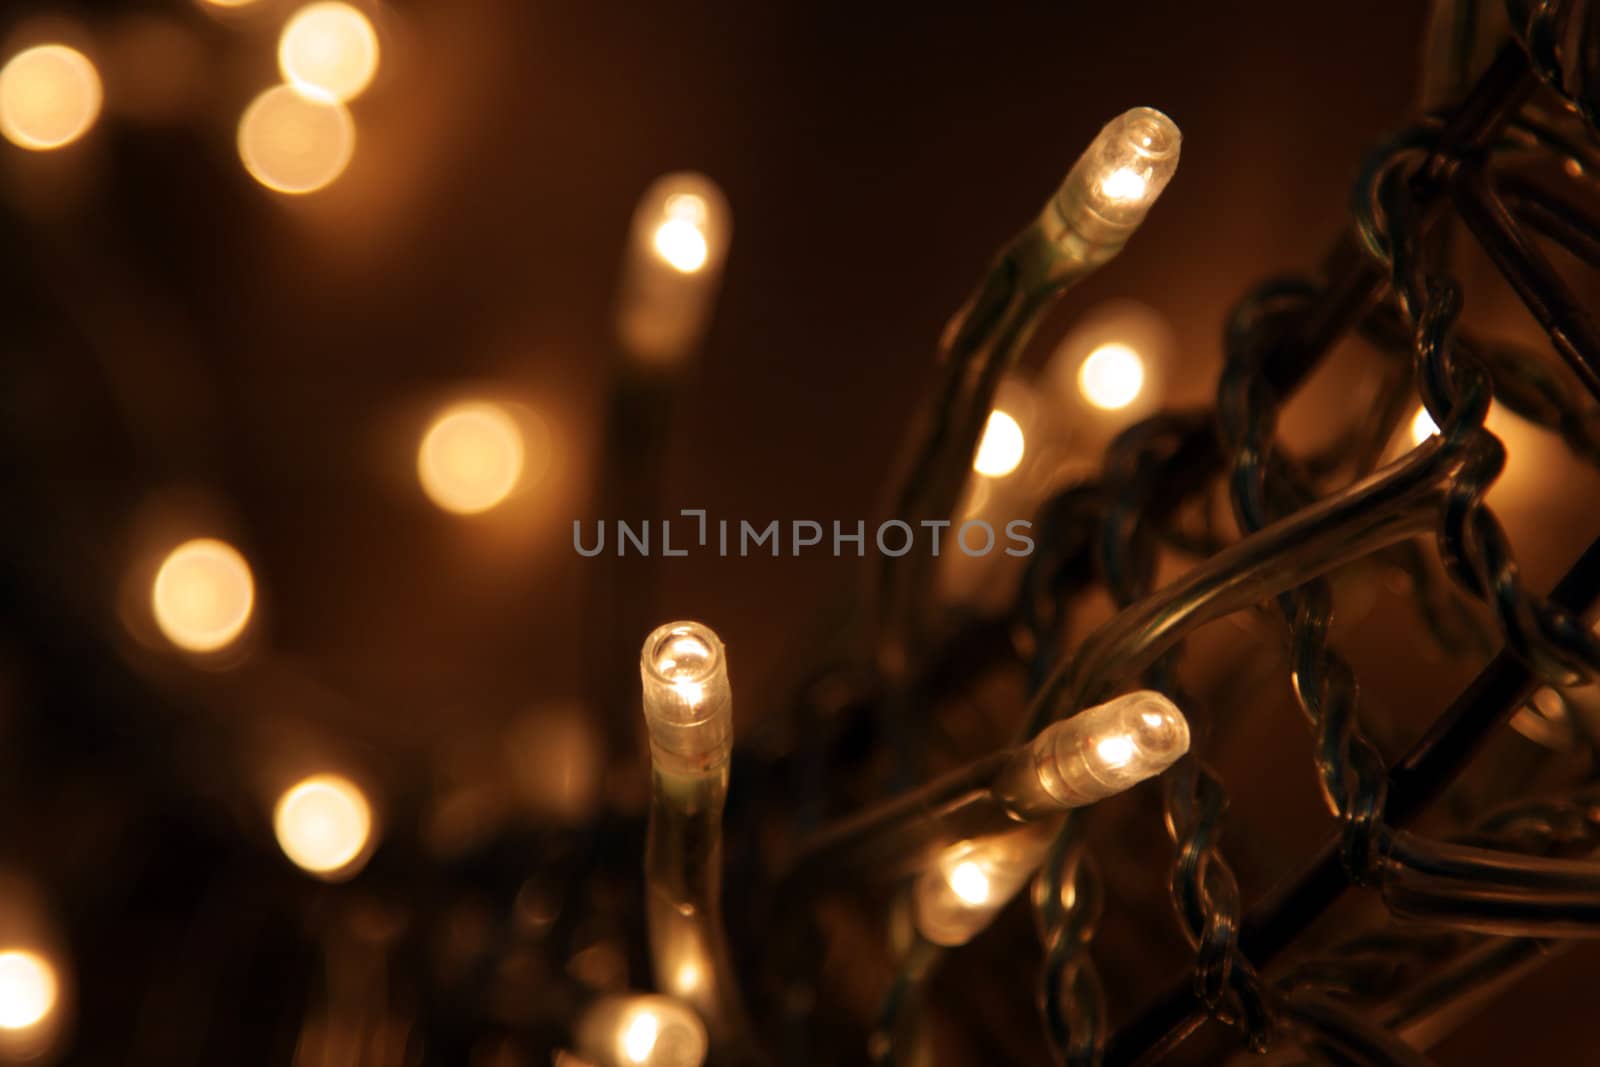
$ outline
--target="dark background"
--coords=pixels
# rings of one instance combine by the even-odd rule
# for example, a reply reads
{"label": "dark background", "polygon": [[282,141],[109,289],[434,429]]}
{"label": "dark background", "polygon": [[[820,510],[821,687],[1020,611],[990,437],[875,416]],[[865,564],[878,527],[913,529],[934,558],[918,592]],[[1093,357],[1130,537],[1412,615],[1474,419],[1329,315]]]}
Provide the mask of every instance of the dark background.
{"label": "dark background", "polygon": [[[940,333],[998,244],[1034,214],[1102,123],[1132,105],[1161,107],[1185,133],[1179,176],[1121,258],[1065,299],[1036,344],[1039,359],[1076,317],[1111,297],[1134,297],[1163,313],[1181,341],[1166,400],[1205,404],[1215,388],[1223,314],[1260,277],[1313,266],[1345,223],[1349,187],[1363,154],[1414,112],[1426,9],[1418,2],[911,5],[621,4],[465,0],[385,10],[381,80],[353,106],[359,141],[349,173],[313,197],[286,199],[256,187],[237,162],[232,127],[248,98],[272,82],[275,32],[288,8],[272,0],[225,19],[173,0],[78,7],[106,76],[107,112],[84,143],[61,153],[0,152],[4,328],[0,644],[0,848],[13,868],[43,884],[72,932],[82,1062],[194,1062],[286,1025],[279,981],[297,962],[237,963],[263,929],[230,912],[219,879],[271,877],[230,861],[229,831],[261,835],[258,774],[280,751],[322,745],[353,758],[400,808],[387,813],[401,867],[447,798],[516,724],[582,709],[586,562],[571,550],[571,521],[590,517],[609,369],[612,294],[634,200],[658,173],[692,167],[720,182],[733,209],[734,236],[714,328],[680,395],[666,458],[665,502],[737,520],[871,518]],[[858,572],[821,557],[664,560],[660,611],[710,622],[728,641],[742,729],[762,730]],[[134,579],[176,522],[229,537],[253,562],[261,598],[250,657],[226,671],[203,670],[139,641],[126,618],[142,589]],[[1296,867],[1333,825],[1317,808],[1308,743],[1281,677],[1219,756],[1238,812],[1229,838],[1248,898]],[[467,521],[433,509],[414,481],[416,435],[436,405],[475,392],[523,403],[550,427],[548,463],[509,506]],[[1578,1000],[1596,956],[1580,949],[1480,1014],[1436,1051],[1441,1063],[1578,1062],[1600,1055]],[[1118,1019],[1179,974],[1183,948],[1167,912],[1158,823],[1146,822],[1150,852],[1110,858],[1110,877],[1133,893],[1101,952]],[[1374,702],[1403,738],[1440,709],[1475,666],[1396,654],[1394,623],[1377,612],[1348,642]],[[1596,529],[1593,496],[1575,489],[1504,514],[1534,585],[1546,585]],[[624,767],[596,781],[625,810],[641,787]],[[11,6],[0,35],[43,10]],[[1338,414],[1336,388],[1310,407]]]}

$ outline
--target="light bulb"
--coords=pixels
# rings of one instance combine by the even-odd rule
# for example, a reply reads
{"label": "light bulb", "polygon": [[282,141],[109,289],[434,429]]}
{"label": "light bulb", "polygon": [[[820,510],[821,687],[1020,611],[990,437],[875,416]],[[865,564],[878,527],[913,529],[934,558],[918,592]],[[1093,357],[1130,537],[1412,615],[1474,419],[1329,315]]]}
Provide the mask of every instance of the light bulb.
{"label": "light bulb", "polygon": [[603,998],[590,1004],[580,1017],[574,1032],[577,1053],[597,1067],[702,1067],[708,1051],[708,1038],[704,1024],[686,1004],[671,997],[641,994]]}
{"label": "light bulb", "polygon": [[286,791],[277,802],[274,814],[274,829],[279,844],[287,857],[300,868],[327,879],[340,879],[354,874],[365,861],[372,834],[372,819],[370,806],[363,792],[352,782],[338,775],[324,774],[302,780]]}
{"label": "light bulb", "polygon": [[102,84],[93,63],[82,53],[63,44],[46,44],[26,49],[10,59],[0,71],[0,133],[18,147],[38,151],[60,148],[79,139],[95,123],[102,105]]}
{"label": "light bulb", "polygon": [[962,841],[945,849],[934,863],[918,877],[912,892],[912,915],[918,931],[926,940],[949,947],[963,944],[985,927],[1012,898],[1038,868],[1057,828],[1053,821],[1045,821],[973,841]]}
{"label": "light bulb", "polygon": [[1125,344],[1117,342],[1107,342],[1093,349],[1080,366],[1078,374],[1078,387],[1085,400],[1096,408],[1103,410],[1118,410],[1126,407],[1136,400],[1143,388],[1145,376],[1144,363],[1137,351]]}
{"label": "light bulb", "polygon": [[1079,807],[1126,790],[1138,782],[1162,772],[1188,750],[1190,734],[1182,713],[1162,694],[1148,690],[1131,693],[1079,713],[1042,731],[1028,747],[1037,784],[1061,808]]}
{"label": "light bulb", "polygon": [[158,569],[152,588],[152,611],[160,630],[172,644],[187,651],[201,653],[215,652],[233,643],[242,633],[252,617],[255,595],[254,581],[249,565],[237,550],[222,540],[203,538],[188,541],[172,550]]}
{"label": "light bulb", "polygon": [[1014,472],[1022,461],[1025,451],[1025,440],[1023,432],[1017,420],[1005,411],[995,409],[990,415],[973,464],[975,472],[990,478],[1002,478]]}
{"label": "light bulb", "polygon": [[1413,445],[1419,445],[1430,437],[1438,434],[1438,428],[1425,407],[1419,407],[1410,424],[1410,433]]}
{"label": "light bulb", "polygon": [[238,150],[246,170],[262,185],[277,192],[301,196],[327,187],[345,171],[353,155],[355,140],[354,123],[344,106],[331,98],[314,99],[290,85],[278,85],[256,96],[241,118],[238,131]]}
{"label": "light bulb", "polygon": [[0,952],[0,1030],[11,1031],[27,1030],[39,1025],[54,1011],[58,996],[59,983],[55,970],[46,959],[34,952],[22,949],[8,949]]}
{"label": "light bulb", "polygon": [[523,472],[525,453],[524,439],[515,420],[503,407],[489,402],[468,402],[451,406],[437,416],[425,432],[418,451],[418,476],[425,493],[439,508],[459,514],[468,515],[484,512],[503,502],[516,487]]}
{"label": "light bulb", "polygon": [[727,203],[717,185],[704,175],[686,172],[666,175],[650,185],[635,210],[617,305],[617,334],[631,358],[642,363],[665,365],[676,362],[700,342],[709,321],[732,228]]}
{"label": "light bulb", "polygon": [[286,24],[280,37],[278,55],[280,69],[286,82],[313,98],[334,101],[347,101],[359,95],[373,79],[379,63],[379,41],[371,24],[361,12],[343,2],[313,3],[297,12]]}
{"label": "light bulb", "polygon": [[1047,211],[1045,228],[1059,241],[1078,242],[1092,250],[1114,253],[1138,227],[1175,173],[1180,155],[1181,135],[1175,124],[1158,110],[1143,107],[1129,110],[1106,125],[1073,167]]}
{"label": "light bulb", "polygon": [[723,646],[716,634],[703,624],[686,621],[666,624],[649,634],[641,653],[643,710],[649,732],[653,759],[658,767],[681,773],[703,773],[722,766],[732,751],[732,701]]}

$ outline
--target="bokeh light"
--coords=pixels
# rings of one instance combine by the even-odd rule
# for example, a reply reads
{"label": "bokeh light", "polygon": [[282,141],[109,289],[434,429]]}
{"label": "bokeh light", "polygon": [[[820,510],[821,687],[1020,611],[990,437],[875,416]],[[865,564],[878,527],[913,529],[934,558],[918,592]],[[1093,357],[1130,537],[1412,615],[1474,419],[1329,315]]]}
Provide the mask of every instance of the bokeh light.
{"label": "bokeh light", "polygon": [[153,583],[152,606],[156,622],[167,639],[179,648],[194,652],[214,652],[234,642],[247,626],[253,611],[256,590],[250,567],[238,551],[225,542],[207,537],[188,541],[174,549],[161,564]]}
{"label": "bokeh light", "polygon": [[264,186],[278,192],[298,195],[314,192],[329,185],[345,171],[354,152],[355,126],[347,110],[337,102],[310,98],[288,85],[279,85],[262,93],[249,105],[241,119],[238,132],[238,150],[248,173]]}
{"label": "bokeh light", "polygon": [[1419,445],[1428,438],[1438,433],[1438,428],[1425,407],[1419,407],[1411,422],[1410,429],[1411,440],[1414,445]]}
{"label": "bokeh light", "polygon": [[963,901],[971,905],[981,905],[988,901],[990,894],[990,881],[986,874],[976,862],[968,860],[957,865],[950,872],[948,878],[952,891]]}
{"label": "bokeh light", "polygon": [[418,456],[418,475],[425,493],[439,508],[459,514],[477,514],[495,507],[513,491],[522,475],[525,455],[524,440],[516,422],[504,408],[489,402],[469,402],[452,406],[436,417],[423,436]]}
{"label": "bokeh light", "polygon": [[1086,357],[1079,370],[1078,381],[1080,392],[1091,405],[1102,410],[1119,410],[1128,406],[1138,397],[1143,387],[1145,374],[1143,361],[1138,352],[1126,344],[1111,342],[1097,347]]}
{"label": "bokeh light", "polygon": [[369,803],[359,787],[345,778],[329,774],[304,779],[285,792],[278,802],[274,814],[275,835],[284,853],[296,866],[325,878],[336,878],[354,873],[365,858],[372,833],[372,818]]}
{"label": "bokeh light", "polygon": [[35,952],[19,949],[0,950],[0,1030],[17,1031],[30,1029],[40,1024],[54,1011],[58,996],[59,983],[54,969],[49,962]]}
{"label": "bokeh light", "polygon": [[358,96],[371,82],[378,68],[380,51],[377,35],[368,19],[359,11],[343,2],[313,3],[297,12],[286,24],[280,37],[278,54],[280,70],[287,82],[312,98],[346,101]]}
{"label": "bokeh light", "polygon": [[0,68],[0,132],[11,142],[30,151],[60,148],[79,139],[96,121],[102,105],[102,87],[98,72],[86,56],[74,49],[60,44],[45,44],[22,51]]}
{"label": "bokeh light", "polygon": [[1017,420],[1004,411],[998,409],[991,412],[973,464],[975,472],[990,478],[1004,477],[1012,473],[1020,464],[1025,454],[1025,441],[1023,432]]}

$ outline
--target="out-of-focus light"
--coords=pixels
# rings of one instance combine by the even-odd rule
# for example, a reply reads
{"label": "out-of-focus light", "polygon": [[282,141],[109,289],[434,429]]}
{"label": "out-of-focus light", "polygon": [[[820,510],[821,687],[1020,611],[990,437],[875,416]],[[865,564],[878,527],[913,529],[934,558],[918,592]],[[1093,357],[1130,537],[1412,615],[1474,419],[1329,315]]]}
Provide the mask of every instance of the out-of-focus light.
{"label": "out-of-focus light", "polygon": [[607,996],[591,1003],[579,1019],[575,1031],[576,1052],[594,1064],[615,1067],[702,1067],[708,1050],[706,1029],[698,1015],[683,1001],[663,995]]}
{"label": "out-of-focus light", "polygon": [[990,415],[973,464],[975,472],[987,477],[998,478],[1011,474],[1021,464],[1025,451],[1025,440],[1023,432],[1016,419],[1004,411],[996,409]]}
{"label": "out-of-focus light", "polygon": [[370,22],[361,12],[343,2],[312,3],[294,15],[285,26],[280,37],[278,54],[280,70],[288,83],[313,98],[346,101],[358,96],[372,81],[378,67],[380,50],[377,36]]}
{"label": "out-of-focus light", "polygon": [[0,1030],[17,1031],[30,1029],[40,1024],[54,1011],[58,995],[58,980],[54,969],[48,961],[34,952],[18,949],[0,950]]}
{"label": "out-of-focus light", "polygon": [[354,783],[335,775],[319,775],[301,781],[285,792],[278,802],[274,814],[274,827],[277,839],[286,856],[302,869],[324,877],[337,877],[353,873],[365,856],[371,836],[372,824],[371,810],[365,795]]}
{"label": "out-of-focus light", "polygon": [[20,52],[0,68],[0,132],[13,143],[28,150],[58,149],[79,139],[95,123],[102,105],[102,85],[96,69],[87,57],[73,48],[59,44],[44,44]]}
{"label": "out-of-focus light", "polygon": [[683,273],[694,273],[704,266],[708,253],[707,243],[699,227],[686,219],[672,218],[662,223],[654,233],[653,245],[658,254],[677,270]]}
{"label": "out-of-focus light", "polygon": [[1084,360],[1079,370],[1078,381],[1080,392],[1091,405],[1102,410],[1118,410],[1126,407],[1138,397],[1143,387],[1145,374],[1143,361],[1138,352],[1126,344],[1111,342],[1096,347]]}
{"label": "out-of-focus light", "polygon": [[152,607],[156,622],[167,639],[180,648],[194,652],[214,652],[238,639],[251,618],[255,597],[254,580],[249,566],[241,554],[228,543],[207,537],[188,541],[174,549],[161,564],[153,584]]}
{"label": "out-of-focus light", "polygon": [[423,436],[418,456],[418,475],[426,495],[440,508],[459,514],[479,514],[500,504],[515,489],[523,470],[525,449],[522,435],[514,419],[500,406],[485,402],[470,402],[452,406],[435,418]]}
{"label": "out-of-focus light", "polygon": [[653,1051],[660,1032],[660,1020],[654,1012],[647,1009],[638,1012],[624,1025],[621,1036],[621,1046],[625,1056],[632,1062],[642,1064],[648,1061]]}
{"label": "out-of-focus light", "polygon": [[948,877],[951,890],[963,901],[972,905],[981,905],[987,901],[990,895],[990,882],[988,877],[977,863],[969,860],[957,864],[950,872]]}
{"label": "out-of-focus light", "polygon": [[1439,433],[1438,428],[1425,407],[1419,407],[1411,422],[1410,429],[1411,438],[1414,445],[1419,445],[1428,438]]}
{"label": "out-of-focus light", "polygon": [[708,325],[720,283],[721,270],[731,233],[731,216],[725,199],[716,184],[702,174],[686,172],[665,175],[651,184],[635,209],[617,305],[617,331],[627,353],[639,363],[663,366],[676,364],[698,345]]}
{"label": "out-of-focus light", "polygon": [[347,110],[336,101],[313,99],[288,85],[280,85],[263,92],[249,105],[241,119],[238,132],[238,150],[248,173],[264,186],[277,192],[299,195],[318,191],[336,180],[348,166],[354,150],[355,136],[354,124]]}

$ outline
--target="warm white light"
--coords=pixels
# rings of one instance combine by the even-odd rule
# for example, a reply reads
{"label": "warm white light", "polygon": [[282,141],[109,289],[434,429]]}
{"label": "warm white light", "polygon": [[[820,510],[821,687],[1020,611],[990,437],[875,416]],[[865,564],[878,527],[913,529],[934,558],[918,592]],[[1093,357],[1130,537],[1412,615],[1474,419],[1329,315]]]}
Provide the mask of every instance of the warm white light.
{"label": "warm white light", "polygon": [[0,133],[17,146],[35,151],[59,148],[79,139],[94,124],[102,105],[102,86],[95,68],[85,55],[62,44],[45,44],[18,53],[0,69]]}
{"label": "warm white light", "polygon": [[160,566],[153,584],[152,605],[155,620],[167,639],[180,648],[195,652],[215,652],[239,638],[252,616],[255,593],[252,573],[244,558],[230,545],[217,539],[203,538],[189,541],[175,548]]}
{"label": "warm white light", "polygon": [[703,267],[708,257],[708,245],[700,229],[691,221],[674,218],[664,222],[656,229],[653,239],[653,245],[658,254],[675,269],[683,273],[695,273]]}
{"label": "warm white light", "polygon": [[1039,786],[1061,807],[1078,807],[1109,797],[1165,770],[1188,750],[1190,739],[1188,725],[1181,712],[1162,694],[1152,691],[1138,691],[1080,712],[1043,730],[1030,745],[1029,768],[1037,774]]}
{"label": "warm white light", "polygon": [[312,3],[294,15],[284,27],[279,42],[279,67],[286,81],[308,95],[346,102],[358,95],[371,83],[379,64],[379,41],[371,24],[361,12],[343,2]]}
{"label": "warm white light", "polygon": [[238,148],[242,162],[253,178],[271,190],[301,196],[325,188],[343,173],[352,158],[355,140],[354,123],[345,107],[334,101],[313,99],[289,85],[279,85],[262,93],[250,104],[239,122]]}
{"label": "warm white light", "polygon": [[319,775],[299,782],[283,794],[275,808],[274,827],[278,842],[287,857],[302,869],[325,876],[350,873],[364,855],[371,836],[372,822],[370,807],[363,793],[354,783],[335,775]]}
{"label": "warm white light", "polygon": [[1410,434],[1414,445],[1419,445],[1428,438],[1438,433],[1438,428],[1424,406],[1417,410],[1410,426]]}
{"label": "warm white light", "polygon": [[418,453],[418,475],[425,493],[439,508],[459,514],[474,514],[486,511],[503,502],[516,486],[522,474],[525,450],[522,435],[513,417],[502,407],[488,402],[472,402],[455,405],[439,415],[425,432]]}
{"label": "warm white light", "polygon": [[1128,167],[1122,167],[1111,172],[1102,179],[1100,185],[1101,192],[1108,198],[1118,201],[1135,201],[1144,197],[1148,188],[1148,181],[1137,171]]}
{"label": "warm white light", "polygon": [[[1135,755],[1135,747],[1133,741],[1125,735],[1113,735],[1099,740],[1096,744],[1097,754],[1104,765],[1109,768],[1119,768],[1126,765]],[[1142,716],[1143,721],[1150,722],[1152,717]]]}
{"label": "warm white light", "polygon": [[950,887],[961,900],[973,906],[984,904],[990,896],[990,883],[988,877],[976,862],[968,860],[960,863],[951,870],[949,876]]}
{"label": "warm white light", "polygon": [[1009,414],[998,409],[991,412],[974,461],[974,470],[984,476],[994,478],[1004,477],[1015,471],[1022,461],[1025,451],[1025,441],[1023,432],[1017,421]]}
{"label": "warm white light", "polygon": [[655,1047],[660,1029],[660,1023],[653,1011],[643,1010],[635,1014],[625,1027],[622,1034],[621,1042],[624,1053],[631,1062],[639,1064],[647,1063]]}
{"label": "warm white light", "polygon": [[0,953],[0,1030],[15,1031],[30,1029],[45,1020],[55,1008],[58,994],[58,981],[54,968],[41,956],[27,950],[11,949]]}
{"label": "warm white light", "polygon": [[1078,381],[1080,392],[1091,405],[1102,410],[1118,410],[1126,407],[1138,397],[1143,387],[1145,375],[1143,360],[1137,352],[1127,345],[1115,341],[1097,346],[1085,359],[1079,370]]}

